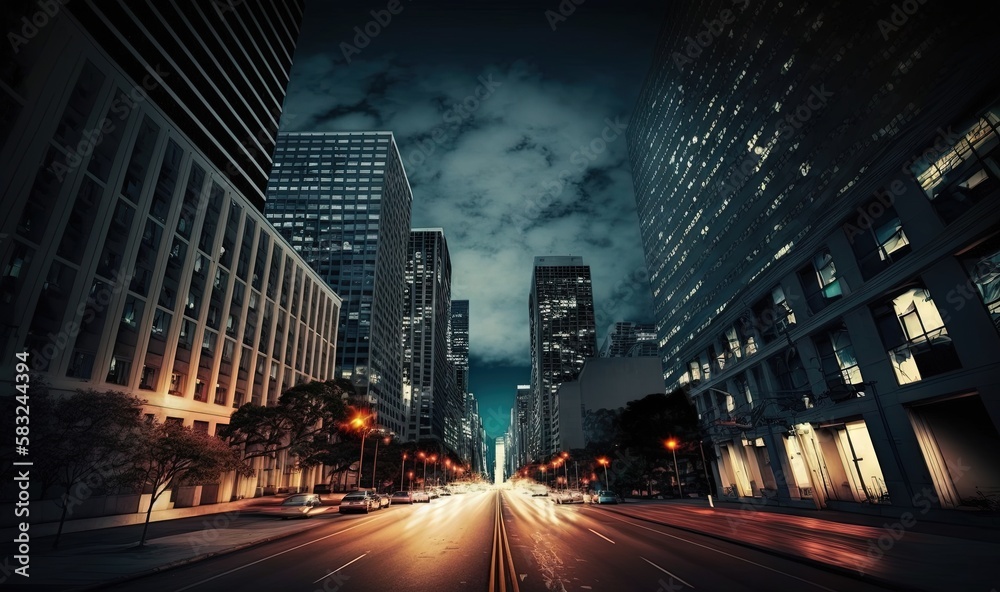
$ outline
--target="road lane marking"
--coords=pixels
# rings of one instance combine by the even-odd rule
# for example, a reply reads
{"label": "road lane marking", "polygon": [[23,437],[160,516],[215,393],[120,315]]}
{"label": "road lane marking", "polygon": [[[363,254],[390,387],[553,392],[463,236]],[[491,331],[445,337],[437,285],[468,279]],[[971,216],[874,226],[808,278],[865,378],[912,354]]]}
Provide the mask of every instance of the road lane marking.
{"label": "road lane marking", "polygon": [[309,545],[343,533],[380,519],[380,517],[375,517],[339,531],[299,545],[271,555],[246,564],[211,577],[178,589],[174,592],[182,592],[208,582],[262,562]]}
{"label": "road lane marking", "polygon": [[688,583],[679,577],[673,574],[667,570],[647,559],[641,556],[640,558],[658,569],[672,578],[677,580],[683,584],[693,589],[695,587]]}
{"label": "road lane marking", "polygon": [[596,531],[588,528],[591,532],[613,544],[617,544],[614,541],[607,537],[603,535],[602,535]]}
{"label": "road lane marking", "polygon": [[312,583],[315,584],[325,579],[338,572],[344,568],[366,556],[370,552],[367,552],[345,564],[333,571],[329,573],[317,580]]}
{"label": "road lane marking", "polygon": [[681,541],[754,565],[773,572],[778,573],[829,592],[837,592],[837,591],[814,582],[756,562],[691,540],[621,519],[615,518],[615,520],[672,538]]}

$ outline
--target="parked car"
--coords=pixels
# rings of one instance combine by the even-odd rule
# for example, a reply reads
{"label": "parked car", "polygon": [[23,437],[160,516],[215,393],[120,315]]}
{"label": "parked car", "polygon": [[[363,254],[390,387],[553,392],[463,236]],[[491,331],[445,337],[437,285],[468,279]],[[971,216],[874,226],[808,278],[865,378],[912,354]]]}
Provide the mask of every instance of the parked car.
{"label": "parked car", "polygon": [[413,504],[415,500],[411,492],[405,491],[396,491],[391,495],[390,500],[390,504]]}
{"label": "parked car", "polygon": [[411,494],[415,503],[419,502],[428,503],[430,502],[430,497],[428,493],[424,491],[417,490],[411,492]]}
{"label": "parked car", "polygon": [[322,504],[319,495],[313,494],[296,494],[290,496],[283,501],[278,508],[277,513],[284,519],[296,517],[305,518],[311,515],[324,512],[326,509]]}
{"label": "parked car", "polygon": [[598,492],[594,498],[593,502],[599,504],[617,504],[621,502],[621,498],[614,492],[609,490],[603,490]]}
{"label": "parked car", "polygon": [[360,512],[368,513],[379,508],[379,502],[374,495],[366,491],[353,491],[344,496],[339,508],[339,513]]}
{"label": "parked car", "polygon": [[430,498],[431,499],[436,499],[440,497],[439,493],[434,489],[432,488],[433,489],[428,489],[427,488],[426,493]]}
{"label": "parked car", "polygon": [[384,508],[389,506],[391,502],[389,494],[373,494],[378,497],[379,503],[379,509]]}
{"label": "parked car", "polygon": [[583,495],[579,491],[567,490],[560,490],[562,491],[553,492],[552,496],[552,500],[558,504],[573,503],[583,503]]}

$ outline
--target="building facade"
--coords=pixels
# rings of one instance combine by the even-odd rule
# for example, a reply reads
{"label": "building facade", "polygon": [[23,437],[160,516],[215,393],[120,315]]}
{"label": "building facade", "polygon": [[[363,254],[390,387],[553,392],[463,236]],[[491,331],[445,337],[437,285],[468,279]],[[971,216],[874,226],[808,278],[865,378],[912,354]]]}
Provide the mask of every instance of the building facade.
{"label": "building facade", "polygon": [[[225,16],[208,5],[160,6],[120,2],[64,4],[4,66],[0,97],[4,104],[0,153],[2,157],[3,241],[0,253],[0,348],[6,365],[16,351],[29,351],[32,366],[58,394],[83,389],[124,391],[145,400],[146,415],[213,434],[228,422],[233,409],[247,403],[274,404],[282,391],[299,383],[332,378],[341,300],[262,216],[263,187],[302,10],[302,2],[276,2],[262,8],[241,7]],[[311,485],[316,473],[293,473],[281,456],[242,492],[229,491],[228,483],[203,491],[200,503],[220,501],[261,487]],[[19,1],[11,19],[37,12],[38,4]],[[265,77],[249,66],[250,61],[272,71]],[[245,39],[248,28],[257,42]]]}
{"label": "building facade", "polygon": [[406,439],[411,442],[433,439],[443,443],[452,451],[459,452],[465,401],[464,394],[459,398],[454,367],[451,362],[450,338],[451,304],[451,262],[444,230],[439,229],[415,229],[410,232],[406,272],[405,306],[403,328],[404,362],[404,401],[407,411]]}
{"label": "building facade", "polygon": [[654,324],[639,323],[628,321],[619,321],[610,327],[600,349],[600,357],[659,357],[656,330]]}
{"label": "building facade", "polygon": [[337,376],[349,379],[375,409],[379,426],[402,435],[406,427],[403,387],[402,335],[406,262],[412,195],[392,133],[388,132],[293,132],[278,134],[273,173],[268,184],[267,218],[332,288],[343,298],[338,339],[336,369]]}
{"label": "building facade", "polygon": [[587,358],[595,357],[597,352],[593,297],[590,268],[583,263],[582,257],[562,256],[535,257],[529,304],[532,399],[530,404],[528,446],[528,454],[531,459],[546,457],[558,452],[560,441],[557,391],[561,383],[575,379]]}
{"label": "building facade", "polygon": [[[1000,370],[996,362],[1000,313],[1000,211],[994,206],[1000,194],[1000,85],[994,74],[1000,57],[986,25],[975,12],[949,5],[922,4],[903,27],[892,24],[894,4],[883,2],[843,9],[764,2],[736,8],[717,2],[675,9],[668,15],[627,136],[643,240],[652,283],[665,382],[687,388],[713,441],[716,475],[724,496],[774,498],[783,503],[854,509],[875,503],[909,508],[929,502],[938,511],[976,507],[977,499],[1000,490],[1000,461],[984,452],[1000,447]],[[685,51],[686,39],[715,17],[734,34],[718,36],[694,58]]]}
{"label": "building facade", "polygon": [[469,300],[452,300],[449,334],[449,351],[448,358],[454,368],[458,392],[464,396],[468,393],[469,383]]}

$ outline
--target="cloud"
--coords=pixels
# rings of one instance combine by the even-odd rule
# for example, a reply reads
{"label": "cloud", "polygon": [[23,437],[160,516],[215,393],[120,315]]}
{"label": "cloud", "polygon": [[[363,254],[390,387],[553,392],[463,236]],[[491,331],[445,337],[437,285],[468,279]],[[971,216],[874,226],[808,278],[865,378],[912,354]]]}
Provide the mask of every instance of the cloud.
{"label": "cloud", "polygon": [[641,246],[623,128],[634,101],[612,85],[597,85],[583,72],[566,72],[548,76],[533,59],[497,60],[476,68],[466,64],[408,62],[392,54],[359,57],[348,66],[324,54],[297,57],[284,109],[295,116],[284,123],[289,130],[393,130],[414,192],[412,227],[444,227],[452,255],[452,297],[471,300],[470,342],[474,357],[487,364],[525,365],[529,357],[528,298],[534,256],[576,254],[591,266],[599,333],[616,320],[651,321],[652,309]]}

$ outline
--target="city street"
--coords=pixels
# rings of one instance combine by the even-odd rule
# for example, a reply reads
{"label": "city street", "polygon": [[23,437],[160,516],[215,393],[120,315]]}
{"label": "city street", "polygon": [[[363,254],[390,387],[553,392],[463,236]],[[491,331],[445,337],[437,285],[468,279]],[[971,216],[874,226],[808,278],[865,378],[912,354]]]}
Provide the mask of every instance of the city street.
{"label": "city street", "polygon": [[519,572],[528,574],[521,585],[522,590],[676,590],[769,590],[790,589],[813,590],[875,590],[882,589],[857,580],[733,544],[698,535],[621,516],[608,507],[579,504],[557,505],[546,499],[513,492],[504,494],[514,562]]}
{"label": "city street", "polygon": [[[558,505],[543,497],[534,498],[515,491],[468,493],[435,499],[432,503],[396,506],[366,515],[342,515],[332,512],[304,521],[316,526],[288,537],[101,589],[159,591],[238,589],[310,590],[488,590],[491,570],[492,538],[497,495],[502,495],[504,521],[511,557],[499,556],[512,563],[517,582],[496,589],[533,591],[554,590],[774,590],[793,586],[810,590],[873,590],[882,589],[856,579],[730,543],[622,516],[612,507],[577,504]],[[250,523],[269,518],[240,517]],[[630,503],[629,510],[647,511]],[[181,525],[175,524],[167,530],[177,532]]]}

